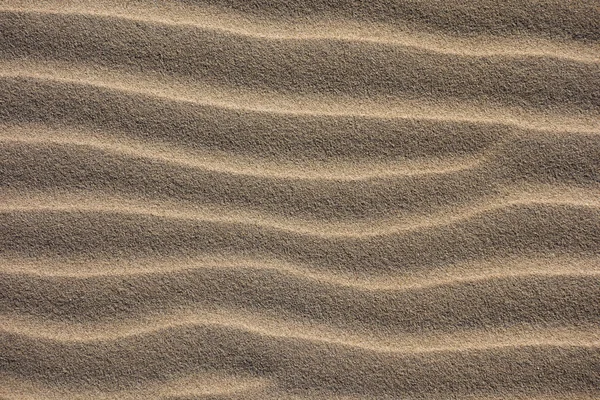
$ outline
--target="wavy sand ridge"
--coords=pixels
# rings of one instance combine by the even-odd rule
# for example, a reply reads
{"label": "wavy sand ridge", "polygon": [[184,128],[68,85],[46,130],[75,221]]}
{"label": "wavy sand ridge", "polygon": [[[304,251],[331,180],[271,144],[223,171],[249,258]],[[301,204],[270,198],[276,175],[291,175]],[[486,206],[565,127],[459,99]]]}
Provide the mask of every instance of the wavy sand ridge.
{"label": "wavy sand ridge", "polygon": [[473,398],[590,399],[600,397],[600,24],[600,8],[593,0],[445,1],[225,1],[10,0],[0,5],[0,399],[306,399]]}

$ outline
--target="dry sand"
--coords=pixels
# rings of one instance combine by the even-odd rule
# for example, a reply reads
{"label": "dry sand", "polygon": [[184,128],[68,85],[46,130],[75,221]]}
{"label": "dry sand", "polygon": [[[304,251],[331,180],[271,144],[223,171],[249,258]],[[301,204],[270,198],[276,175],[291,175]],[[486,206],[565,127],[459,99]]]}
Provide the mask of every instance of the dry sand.
{"label": "dry sand", "polygon": [[70,0],[0,1],[0,399],[507,399],[600,399],[600,3],[596,0],[342,0],[174,0],[164,1]]}

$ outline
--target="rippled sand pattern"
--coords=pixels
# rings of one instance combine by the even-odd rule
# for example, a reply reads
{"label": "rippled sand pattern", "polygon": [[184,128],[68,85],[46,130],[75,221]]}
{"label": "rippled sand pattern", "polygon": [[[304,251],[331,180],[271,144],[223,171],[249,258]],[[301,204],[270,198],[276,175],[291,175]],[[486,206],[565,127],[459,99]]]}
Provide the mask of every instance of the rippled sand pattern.
{"label": "rippled sand pattern", "polygon": [[595,0],[447,0],[170,0],[161,2],[146,0],[7,0],[0,3],[0,399],[7,399],[589,399],[600,398],[600,4]]}

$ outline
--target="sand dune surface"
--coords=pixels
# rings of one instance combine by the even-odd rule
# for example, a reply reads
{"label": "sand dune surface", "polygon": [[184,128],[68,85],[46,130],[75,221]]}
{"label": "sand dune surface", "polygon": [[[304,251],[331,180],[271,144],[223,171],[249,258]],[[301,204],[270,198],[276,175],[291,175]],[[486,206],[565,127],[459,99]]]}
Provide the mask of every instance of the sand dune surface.
{"label": "sand dune surface", "polygon": [[600,399],[600,7],[596,0],[448,0],[250,0],[76,0],[8,0],[0,3],[0,399]]}

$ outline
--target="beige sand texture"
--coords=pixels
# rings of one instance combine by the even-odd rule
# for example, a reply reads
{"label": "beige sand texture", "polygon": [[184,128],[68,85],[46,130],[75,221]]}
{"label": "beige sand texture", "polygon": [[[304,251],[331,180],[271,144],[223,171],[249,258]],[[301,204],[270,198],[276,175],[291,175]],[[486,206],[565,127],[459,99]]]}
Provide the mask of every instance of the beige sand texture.
{"label": "beige sand texture", "polygon": [[5,400],[62,399],[600,399],[600,2],[593,0],[1,0],[0,5],[0,398]]}

